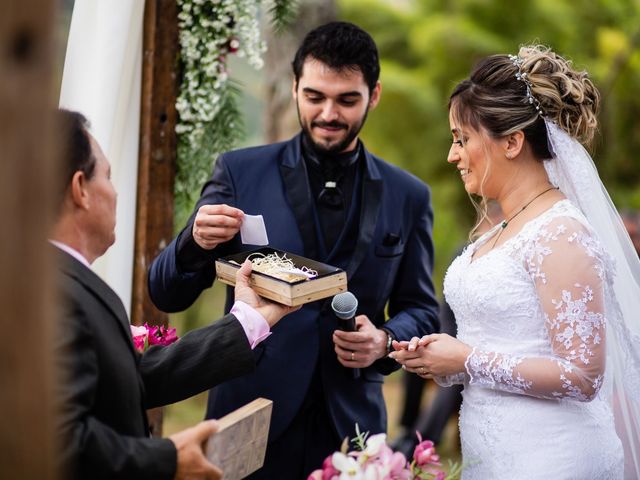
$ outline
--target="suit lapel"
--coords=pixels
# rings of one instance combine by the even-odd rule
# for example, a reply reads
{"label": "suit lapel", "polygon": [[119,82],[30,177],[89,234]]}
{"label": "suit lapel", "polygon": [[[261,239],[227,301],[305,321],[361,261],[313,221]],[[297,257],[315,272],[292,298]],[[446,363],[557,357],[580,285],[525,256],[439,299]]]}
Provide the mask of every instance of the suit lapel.
{"label": "suit lapel", "polygon": [[[300,135],[296,135],[289,143],[284,153],[284,158],[280,165],[280,169],[283,180],[286,197],[293,212],[305,249],[304,255],[310,258],[318,258],[318,248],[314,220],[313,201],[308,183],[308,177],[300,149]],[[365,168],[362,188],[361,209],[358,236],[355,250],[347,268],[347,274],[350,279],[363,260],[372,241],[380,209],[383,185],[379,172],[369,152],[364,148],[365,162]]]}
{"label": "suit lapel", "polygon": [[62,258],[60,264],[63,272],[80,283],[98,298],[103,305],[111,312],[115,322],[119,325],[119,329],[126,339],[126,342],[132,354],[136,357],[131,335],[130,326],[126,312],[121,300],[115,292],[96,274],[90,269],[74,258],[64,252],[61,252]]}
{"label": "suit lapel", "polygon": [[313,207],[314,202],[308,182],[308,177],[300,148],[300,135],[296,135],[289,143],[284,153],[284,158],[280,165],[280,170],[283,181],[286,197],[294,215],[304,246],[304,256],[311,258],[318,258],[318,249],[315,229]]}
{"label": "suit lapel", "polygon": [[361,202],[361,211],[358,235],[355,251],[347,268],[347,274],[349,280],[361,264],[372,241],[381,205],[382,191],[382,180],[370,154],[365,148],[364,150],[366,159]]}

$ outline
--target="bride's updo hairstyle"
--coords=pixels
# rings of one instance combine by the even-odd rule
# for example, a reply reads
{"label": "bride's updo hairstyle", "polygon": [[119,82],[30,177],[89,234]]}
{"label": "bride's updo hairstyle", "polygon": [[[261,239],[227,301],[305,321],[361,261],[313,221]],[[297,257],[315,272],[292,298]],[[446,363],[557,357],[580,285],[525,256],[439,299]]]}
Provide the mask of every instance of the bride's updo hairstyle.
{"label": "bride's updo hairstyle", "polygon": [[543,117],[554,122],[571,136],[586,145],[590,144],[597,129],[597,117],[600,101],[599,93],[589,78],[587,72],[574,70],[571,62],[561,57],[546,47],[539,45],[522,46],[517,56],[505,55],[493,55],[481,60],[474,68],[469,78],[458,84],[451,95],[448,106],[454,118],[463,125],[468,125],[478,131],[482,126],[492,138],[500,138],[522,129],[536,158],[543,160],[551,157],[547,144],[546,128]]}

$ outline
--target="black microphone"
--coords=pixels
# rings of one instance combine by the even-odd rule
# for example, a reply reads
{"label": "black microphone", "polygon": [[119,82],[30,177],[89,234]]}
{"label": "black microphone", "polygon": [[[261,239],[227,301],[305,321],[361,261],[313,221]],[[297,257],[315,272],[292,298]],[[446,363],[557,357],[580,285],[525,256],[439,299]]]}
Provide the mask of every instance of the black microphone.
{"label": "black microphone", "polygon": [[331,306],[334,313],[339,320],[340,329],[346,331],[356,331],[355,315],[358,305],[358,300],[352,293],[347,291],[336,295],[332,298]]}
{"label": "black microphone", "polygon": [[[358,305],[358,300],[352,293],[347,291],[334,296],[331,303],[331,308],[338,319],[339,328],[344,331],[356,331],[356,325],[355,316]],[[353,378],[356,379],[360,377],[360,370],[357,368],[353,368]]]}

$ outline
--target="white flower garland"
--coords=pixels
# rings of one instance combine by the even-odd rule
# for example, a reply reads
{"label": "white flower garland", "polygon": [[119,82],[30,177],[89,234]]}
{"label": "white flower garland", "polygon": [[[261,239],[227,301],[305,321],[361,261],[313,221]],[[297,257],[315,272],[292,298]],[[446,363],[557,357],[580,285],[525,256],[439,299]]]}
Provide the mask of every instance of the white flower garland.
{"label": "white flower garland", "polygon": [[[259,13],[261,0],[176,0],[178,7],[178,20],[181,66],[181,81],[176,106],[179,117],[176,130],[178,136],[177,165],[175,184],[176,223],[181,224],[190,210],[202,185],[210,174],[212,165],[217,155],[234,147],[244,135],[243,121],[238,105],[240,90],[238,85],[229,77],[226,65],[229,54],[235,54],[246,59],[257,70],[263,66],[262,56],[267,47],[260,35]],[[274,28],[279,31],[289,25],[295,17],[297,0],[268,0],[268,9]]]}
{"label": "white flower garland", "polygon": [[179,114],[179,122],[176,128],[178,135],[186,135],[194,151],[199,149],[206,125],[214,120],[223,105],[222,97],[225,93],[229,78],[226,67],[227,56],[234,53],[240,57],[246,57],[249,64],[259,70],[263,65],[262,55],[266,49],[265,43],[260,37],[260,30],[258,18],[260,0],[178,0],[179,12],[178,19],[183,75],[176,107]]}

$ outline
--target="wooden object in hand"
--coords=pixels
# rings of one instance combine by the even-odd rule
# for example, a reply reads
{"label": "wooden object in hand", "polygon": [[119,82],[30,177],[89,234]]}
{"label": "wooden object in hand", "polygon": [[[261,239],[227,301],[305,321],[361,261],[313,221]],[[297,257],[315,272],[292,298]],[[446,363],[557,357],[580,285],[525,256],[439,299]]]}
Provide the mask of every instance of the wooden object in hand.
{"label": "wooden object in hand", "polygon": [[209,438],[206,448],[206,455],[209,461],[223,470],[224,480],[241,480],[261,467],[264,462],[273,401],[262,398],[258,398],[252,402],[232,412],[218,420],[219,430]]}

